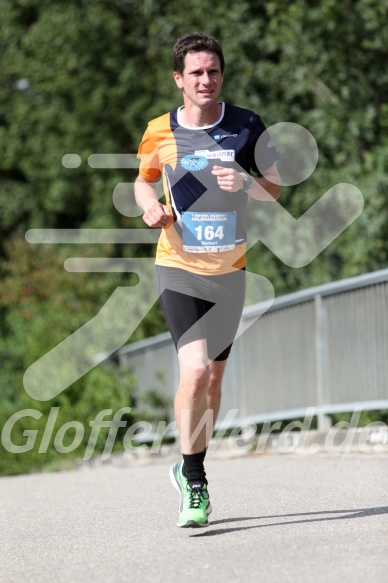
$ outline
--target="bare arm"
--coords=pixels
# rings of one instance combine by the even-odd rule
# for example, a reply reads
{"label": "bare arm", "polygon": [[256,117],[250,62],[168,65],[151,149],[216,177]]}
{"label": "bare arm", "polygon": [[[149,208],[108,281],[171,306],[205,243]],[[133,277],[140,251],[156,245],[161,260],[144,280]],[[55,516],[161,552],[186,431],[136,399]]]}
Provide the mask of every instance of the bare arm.
{"label": "bare arm", "polygon": [[[280,195],[280,177],[276,169],[275,164],[265,171],[264,175],[259,177],[254,177],[254,184],[247,192],[248,195],[257,200],[268,201],[276,200]],[[223,190],[230,192],[235,192],[244,188],[244,173],[231,168],[226,168],[219,166],[214,166],[212,173],[217,176],[218,185]]]}
{"label": "bare arm", "polygon": [[155,182],[148,182],[139,174],[135,182],[134,188],[135,200],[139,207],[142,208],[144,212],[143,217],[144,222],[150,227],[154,228],[167,226],[171,223],[172,215],[167,206],[159,202],[157,194],[157,187]]}

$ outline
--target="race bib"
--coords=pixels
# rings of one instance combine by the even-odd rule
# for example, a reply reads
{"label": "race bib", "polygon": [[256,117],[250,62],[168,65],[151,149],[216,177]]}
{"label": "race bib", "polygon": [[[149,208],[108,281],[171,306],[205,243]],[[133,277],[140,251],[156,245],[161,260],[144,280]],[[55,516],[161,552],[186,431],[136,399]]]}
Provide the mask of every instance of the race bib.
{"label": "race bib", "polygon": [[236,211],[230,212],[182,212],[182,228],[183,250],[190,253],[221,252],[229,251],[235,249],[236,227]]}

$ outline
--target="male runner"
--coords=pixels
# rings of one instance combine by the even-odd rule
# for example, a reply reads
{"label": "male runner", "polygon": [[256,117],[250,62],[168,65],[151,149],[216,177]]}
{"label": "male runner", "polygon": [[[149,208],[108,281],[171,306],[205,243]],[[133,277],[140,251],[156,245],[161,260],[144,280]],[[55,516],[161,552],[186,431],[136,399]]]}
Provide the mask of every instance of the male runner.
{"label": "male runner", "polygon": [[[274,200],[280,195],[279,178],[274,164],[278,154],[270,143],[263,149],[260,161],[255,160],[255,146],[265,127],[259,116],[253,112],[218,101],[223,82],[224,58],[220,44],[214,39],[202,33],[195,32],[178,39],[173,48],[174,79],[183,96],[183,106],[150,122],[139,147],[140,171],[135,184],[136,203],[144,210],[143,220],[149,227],[162,229],[156,252],[156,284],[163,310],[177,350],[180,368],[180,379],[175,401],[175,412],[183,458],[169,470],[171,481],[180,493],[180,511],[178,527],[206,527],[211,509],[204,466],[207,444],[211,436],[220,406],[222,377],[241,316],[245,291],[246,239],[244,212],[248,195],[258,200]],[[163,180],[165,204],[159,201],[156,188],[160,175]],[[259,176],[251,176],[251,169]]]}

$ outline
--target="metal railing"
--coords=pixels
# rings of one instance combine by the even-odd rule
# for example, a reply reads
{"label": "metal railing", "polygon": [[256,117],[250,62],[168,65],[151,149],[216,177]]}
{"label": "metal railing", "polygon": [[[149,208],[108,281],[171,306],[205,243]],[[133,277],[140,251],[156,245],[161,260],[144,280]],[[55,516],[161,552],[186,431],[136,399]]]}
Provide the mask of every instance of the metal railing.
{"label": "metal railing", "polygon": [[[267,421],[304,417],[307,410],[318,417],[318,428],[323,430],[327,414],[338,412],[388,408],[388,268],[376,272],[311,288],[277,298],[266,312],[258,318],[263,309],[261,302],[247,307],[243,310],[242,324],[251,326],[235,341],[225,372],[222,403],[219,418],[221,423],[228,411],[238,409],[237,421],[261,423]],[[148,339],[125,346],[116,355],[121,366],[130,367],[136,376],[140,394],[153,387],[173,398],[180,379],[176,354],[169,332]]]}

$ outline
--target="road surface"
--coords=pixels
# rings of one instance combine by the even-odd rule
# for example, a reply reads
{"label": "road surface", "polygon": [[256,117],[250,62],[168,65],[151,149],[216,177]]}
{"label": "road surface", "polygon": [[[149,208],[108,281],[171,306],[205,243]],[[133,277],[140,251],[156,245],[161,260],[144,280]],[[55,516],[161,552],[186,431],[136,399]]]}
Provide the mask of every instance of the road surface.
{"label": "road surface", "polygon": [[40,583],[203,582],[258,582],[323,583],[337,581],[353,583],[386,583],[388,570],[388,454],[333,454],[295,455],[248,456],[237,459],[210,459],[207,463],[210,496],[214,509],[208,529],[179,529],[176,525],[179,495],[169,482],[167,461],[147,465],[137,464],[123,468],[111,466],[55,473],[0,478],[1,529],[0,552],[0,582],[5,583]]}

